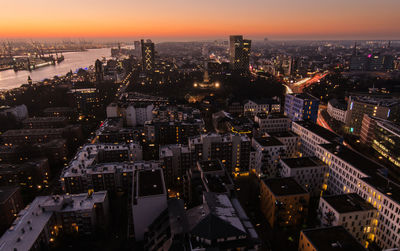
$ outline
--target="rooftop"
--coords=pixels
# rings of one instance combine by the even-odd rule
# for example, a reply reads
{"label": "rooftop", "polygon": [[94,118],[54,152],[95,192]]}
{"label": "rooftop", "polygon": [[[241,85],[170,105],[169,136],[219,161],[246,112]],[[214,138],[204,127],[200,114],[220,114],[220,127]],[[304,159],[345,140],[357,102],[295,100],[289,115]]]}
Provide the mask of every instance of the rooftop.
{"label": "rooftop", "polygon": [[342,145],[335,143],[330,144],[322,144],[321,146],[333,154],[354,167],[366,175],[366,176],[360,178],[377,189],[379,191],[386,196],[394,200],[398,203],[400,203],[400,182],[396,175],[392,175],[391,171],[361,154],[346,147]]}
{"label": "rooftop", "polygon": [[251,101],[259,105],[268,104],[279,104],[281,103],[277,100],[270,98],[261,98],[259,99],[252,99],[247,101],[247,102],[245,101],[246,104],[248,102]]}
{"label": "rooftop", "polygon": [[309,94],[305,93],[293,93],[291,94],[286,94],[292,96],[293,96],[297,98],[307,100],[318,101],[320,100],[315,97]]}
{"label": "rooftop", "polygon": [[50,107],[48,108],[47,108],[43,110],[45,113],[48,112],[76,112],[76,109],[75,109],[71,107]]}
{"label": "rooftop", "polygon": [[269,135],[276,138],[294,137],[300,137],[297,134],[291,131],[286,131],[288,132],[271,132],[267,134]]}
{"label": "rooftop", "polygon": [[190,231],[193,235],[201,237],[210,240],[215,240],[220,238],[234,237],[246,235],[246,229],[241,221],[237,212],[233,206],[231,201],[227,195],[209,192],[205,192],[203,196],[203,205],[190,209],[187,211],[189,223]]}
{"label": "rooftop", "polygon": [[316,124],[311,122],[312,121],[293,121],[293,123],[295,123],[305,128],[330,142],[337,141],[340,139],[340,136]]}
{"label": "rooftop", "polygon": [[273,146],[279,146],[284,145],[283,143],[276,138],[274,137],[258,137],[253,139],[260,144],[260,145],[264,147]]}
{"label": "rooftop", "polygon": [[393,177],[385,177],[381,174],[378,172],[376,173],[370,177],[363,178],[361,179],[375,188],[384,195],[389,198],[390,198],[400,204],[400,186],[398,182],[394,181],[391,178]]}
{"label": "rooftop", "polygon": [[256,116],[261,119],[282,119],[284,118],[289,119],[288,117],[281,113],[274,113],[270,114],[262,113],[258,113]]}
{"label": "rooftop", "polygon": [[264,179],[262,180],[267,187],[271,190],[274,195],[279,196],[296,195],[303,194],[307,194],[308,192],[292,178],[288,177],[289,178],[274,178]]}
{"label": "rooftop", "polygon": [[47,158],[39,158],[35,159],[32,159],[29,161],[21,163],[11,164],[0,164],[0,174],[22,172],[30,172],[30,169],[34,169],[38,167],[42,167],[48,162]]}
{"label": "rooftop", "polygon": [[63,212],[89,210],[93,210],[94,204],[97,203],[102,203],[106,198],[107,192],[102,191],[93,193],[90,197],[85,193],[82,194],[70,195],[42,196],[36,197],[34,201],[24,209],[19,212],[18,216],[12,225],[3,235],[0,239],[0,251],[30,250],[45,227],[49,222],[55,212]]}
{"label": "rooftop", "polygon": [[19,135],[26,136],[35,135],[54,134],[61,134],[64,132],[64,128],[50,128],[46,129],[21,129],[9,130],[2,134],[4,135],[1,136],[21,136]]}
{"label": "rooftop", "polygon": [[250,141],[249,137],[247,135],[230,133],[226,134],[221,134],[210,132],[209,133],[198,135],[200,136],[195,136],[190,138],[189,144],[198,144],[203,143],[204,139],[208,139],[212,138],[212,142],[221,142],[223,143],[228,142],[232,142],[232,138],[236,136],[241,138],[241,141]]}
{"label": "rooftop", "polygon": [[370,174],[376,173],[376,171],[383,168],[383,166],[382,166],[368,158],[357,152],[349,148],[337,143],[331,143],[329,144],[321,144],[322,147],[327,150],[332,154],[343,160],[349,164],[360,170],[362,172],[367,175],[372,175]]}
{"label": "rooftop", "polygon": [[330,101],[329,99],[329,104],[333,106],[335,108],[346,111],[347,109],[347,105],[345,101],[344,100],[332,99]]}
{"label": "rooftop", "polygon": [[316,157],[302,157],[300,158],[289,158],[281,159],[281,161],[285,163],[289,168],[299,168],[316,167],[323,166],[326,164]]}
{"label": "rooftop", "polygon": [[323,199],[324,200],[339,213],[347,213],[351,212],[364,211],[375,210],[375,208],[356,193],[351,193],[349,194],[345,194],[328,196],[324,196]]}
{"label": "rooftop", "polygon": [[8,200],[11,196],[19,190],[19,187],[0,187],[0,204],[2,204]]}
{"label": "rooftop", "polygon": [[165,193],[162,170],[160,169],[154,169],[150,170],[140,170],[138,173],[138,193],[139,197],[150,196],[156,195],[165,194]]}
{"label": "rooftop", "polygon": [[63,122],[67,121],[67,118],[65,117],[61,117],[62,116],[58,117],[31,117],[24,120],[23,123],[41,122]]}
{"label": "rooftop", "polygon": [[364,95],[366,96],[350,96],[351,100],[354,101],[378,106],[389,107],[400,104],[400,100],[391,96],[381,97],[376,97],[370,96]]}
{"label": "rooftop", "polygon": [[159,152],[160,158],[168,157],[172,157],[174,154],[174,150],[178,150],[182,153],[190,153],[188,146],[184,145],[177,144],[173,144],[171,145],[166,145],[160,146]]}
{"label": "rooftop", "polygon": [[205,172],[219,171],[223,170],[223,167],[220,161],[216,160],[211,160],[209,161],[200,161],[198,162],[200,167],[204,173]]}
{"label": "rooftop", "polygon": [[361,244],[359,244],[357,240],[341,226],[334,226],[336,227],[321,228],[301,230],[304,234],[311,243],[316,250],[331,251],[366,251]]}
{"label": "rooftop", "polygon": [[[62,177],[80,176],[85,175],[88,170],[93,166],[97,166],[97,156],[100,150],[111,151],[116,150],[120,151],[121,150],[127,150],[129,151],[136,148],[140,148],[140,145],[132,143],[128,144],[120,144],[102,143],[100,144],[87,144],[82,147],[81,148],[67,166],[63,170],[61,176]],[[126,166],[127,163],[119,163],[116,165],[114,164],[115,168],[120,167]],[[131,165],[135,165],[132,162]]]}

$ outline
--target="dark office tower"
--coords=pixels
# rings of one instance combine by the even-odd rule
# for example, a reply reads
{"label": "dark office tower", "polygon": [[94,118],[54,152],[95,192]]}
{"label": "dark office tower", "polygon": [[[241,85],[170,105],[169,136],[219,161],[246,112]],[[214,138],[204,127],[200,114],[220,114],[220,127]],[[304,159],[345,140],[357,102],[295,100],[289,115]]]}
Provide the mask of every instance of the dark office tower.
{"label": "dark office tower", "polygon": [[248,71],[249,67],[249,61],[251,46],[251,40],[245,40],[242,35],[232,35],[234,36],[230,36],[230,59],[231,67],[233,70],[242,71]]}
{"label": "dark office tower", "polygon": [[95,69],[96,81],[99,82],[103,81],[104,77],[103,67],[102,63],[98,58],[95,63]]}
{"label": "dark office tower", "polygon": [[155,55],[154,57],[155,51],[154,44],[151,40],[147,40],[145,43],[144,40],[141,40],[142,59],[143,69],[145,71],[152,71],[154,68],[154,61]]}
{"label": "dark office tower", "polygon": [[138,59],[141,55],[141,45],[140,41],[134,41],[134,54]]}

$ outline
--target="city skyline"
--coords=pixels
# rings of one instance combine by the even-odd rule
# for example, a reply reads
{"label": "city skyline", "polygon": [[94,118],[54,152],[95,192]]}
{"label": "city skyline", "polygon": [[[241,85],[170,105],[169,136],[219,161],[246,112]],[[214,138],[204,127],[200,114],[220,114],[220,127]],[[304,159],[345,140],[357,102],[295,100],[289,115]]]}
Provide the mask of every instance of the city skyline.
{"label": "city skyline", "polygon": [[22,0],[17,2],[10,1],[3,4],[2,13],[0,20],[0,38],[124,38],[151,37],[155,40],[180,40],[213,39],[222,38],[229,34],[243,34],[251,39],[267,37],[274,40],[296,39],[308,40],[321,39],[400,39],[400,30],[397,25],[399,18],[396,12],[400,7],[400,2],[391,0],[375,1],[354,0],[350,2],[342,0],[334,1],[318,1],[314,0],[298,1],[288,0],[280,1],[272,0],[268,1],[252,0],[245,3],[237,1],[215,1],[187,2],[179,0],[174,0],[166,2],[158,1],[132,1],[120,0],[114,1],[112,6],[105,0],[83,2],[75,0],[61,3],[47,0],[32,1]]}

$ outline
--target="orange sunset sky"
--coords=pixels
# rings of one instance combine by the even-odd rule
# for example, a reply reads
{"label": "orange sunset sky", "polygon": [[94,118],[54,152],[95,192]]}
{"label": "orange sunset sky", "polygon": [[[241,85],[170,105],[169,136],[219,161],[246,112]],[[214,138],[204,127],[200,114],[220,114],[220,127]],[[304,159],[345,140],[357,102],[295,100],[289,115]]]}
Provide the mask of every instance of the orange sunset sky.
{"label": "orange sunset sky", "polygon": [[195,1],[185,0],[32,0],[3,0],[0,9],[0,38],[104,38],[113,38],[148,37],[162,39],[172,39],[217,38],[238,33],[253,37],[276,39],[400,39],[400,0],[242,0],[201,0]]}

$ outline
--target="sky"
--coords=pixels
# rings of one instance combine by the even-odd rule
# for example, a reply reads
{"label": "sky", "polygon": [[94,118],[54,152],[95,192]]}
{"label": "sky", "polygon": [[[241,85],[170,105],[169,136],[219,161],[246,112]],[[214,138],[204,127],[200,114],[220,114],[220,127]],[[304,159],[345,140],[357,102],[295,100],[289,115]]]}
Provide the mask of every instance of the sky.
{"label": "sky", "polygon": [[146,37],[161,40],[186,40],[223,38],[231,34],[242,34],[250,38],[293,39],[400,39],[400,0],[143,0],[139,1],[135,0],[0,0],[0,38],[133,38]]}

